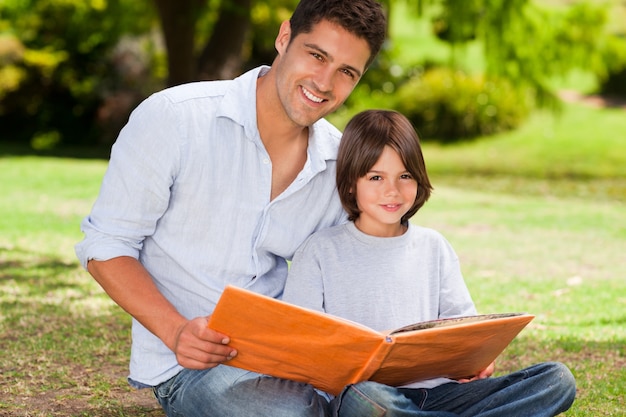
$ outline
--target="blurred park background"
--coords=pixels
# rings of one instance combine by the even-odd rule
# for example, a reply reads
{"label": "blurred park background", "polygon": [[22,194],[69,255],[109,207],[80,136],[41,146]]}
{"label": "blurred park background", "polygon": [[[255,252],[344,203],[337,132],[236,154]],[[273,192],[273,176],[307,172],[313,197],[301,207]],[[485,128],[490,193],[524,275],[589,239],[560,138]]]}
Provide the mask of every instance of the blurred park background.
{"label": "blurred park background", "polygon": [[[0,13],[0,141],[27,144],[34,150],[48,151],[63,146],[110,146],[131,110],[149,94],[164,87],[192,81],[231,78],[258,64],[271,64],[275,52],[273,44],[279,23],[288,18],[298,0],[1,0]],[[623,0],[572,1],[568,0],[467,0],[384,0],[391,24],[388,41],[378,60],[369,70],[348,102],[342,117],[333,119],[341,126],[352,112],[369,107],[397,108],[413,120],[424,139],[448,142],[517,129],[536,108],[558,109],[560,89],[575,87],[579,92],[626,96],[626,7]]]}
{"label": "blurred park background", "polygon": [[[388,42],[347,103],[329,119],[341,129],[353,114],[366,108],[396,108],[411,118],[422,138],[426,162],[436,192],[413,221],[440,230],[457,250],[468,285],[480,312],[527,311],[537,316],[498,360],[498,374],[545,360],[559,360],[570,366],[578,382],[578,397],[568,416],[626,416],[626,68],[626,0],[384,0],[390,22]],[[280,22],[288,18],[298,0],[0,0],[0,353],[0,416],[163,416],[148,390],[134,391],[126,385],[130,321],[77,263],[72,246],[83,237],[78,226],[95,200],[111,146],[132,109],[148,95],[167,86],[199,80],[231,78],[258,64],[271,64],[275,53],[273,44]]]}

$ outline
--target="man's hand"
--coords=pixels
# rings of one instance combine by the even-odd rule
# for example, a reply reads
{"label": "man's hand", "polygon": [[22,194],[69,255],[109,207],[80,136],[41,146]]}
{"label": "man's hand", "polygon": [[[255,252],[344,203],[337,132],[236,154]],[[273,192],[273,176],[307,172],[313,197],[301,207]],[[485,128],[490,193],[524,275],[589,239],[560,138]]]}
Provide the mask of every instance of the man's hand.
{"label": "man's hand", "polygon": [[188,321],[181,326],[177,332],[173,350],[180,365],[189,369],[205,369],[212,368],[235,357],[238,351],[228,346],[230,339],[226,336],[207,327],[208,319],[205,317],[200,317]]}
{"label": "man's hand", "polygon": [[456,380],[461,383],[464,383],[482,379],[485,379],[491,377],[495,371],[495,361],[490,364],[483,370],[481,371],[475,376],[471,378],[460,379]]}
{"label": "man's hand", "polygon": [[178,363],[185,368],[194,369],[206,369],[214,367],[234,357],[238,352],[227,345],[230,341],[227,336],[207,328],[208,319],[204,317],[189,320],[182,316],[170,302],[160,292],[149,273],[137,259],[131,257],[124,256],[105,261],[89,260],[88,270],[113,300],[151,332],[162,340],[176,355]]}

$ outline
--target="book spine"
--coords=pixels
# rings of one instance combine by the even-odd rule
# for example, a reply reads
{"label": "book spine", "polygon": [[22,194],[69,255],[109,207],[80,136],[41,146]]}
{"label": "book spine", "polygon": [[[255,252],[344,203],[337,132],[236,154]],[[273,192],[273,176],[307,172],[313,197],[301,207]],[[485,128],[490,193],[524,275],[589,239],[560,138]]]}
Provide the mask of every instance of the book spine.
{"label": "book spine", "polygon": [[361,369],[361,371],[350,382],[351,384],[369,380],[372,375],[378,370],[390,351],[395,341],[393,337],[389,335],[385,335],[378,347],[373,352],[371,356]]}

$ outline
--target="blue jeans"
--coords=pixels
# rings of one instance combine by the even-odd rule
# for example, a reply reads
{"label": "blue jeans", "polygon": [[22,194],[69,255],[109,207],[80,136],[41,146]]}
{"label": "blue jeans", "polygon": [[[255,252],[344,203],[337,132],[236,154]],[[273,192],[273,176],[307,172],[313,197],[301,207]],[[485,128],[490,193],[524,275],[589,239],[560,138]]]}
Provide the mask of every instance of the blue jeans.
{"label": "blue jeans", "polygon": [[576,390],[574,378],[568,368],[559,363],[542,363],[502,377],[479,380],[467,383],[449,383],[430,389],[411,389],[395,388],[368,381],[349,386],[332,403],[332,415],[340,417],[371,417],[375,416],[398,417],[418,416],[431,417],[452,417],[456,416],[489,417],[531,417],[554,416],[567,410],[573,403]]}
{"label": "blue jeans", "polygon": [[223,365],[211,369],[199,371],[185,369],[176,376],[154,388],[155,395],[168,417],[251,417],[255,416],[280,417],[323,417],[329,415],[329,402],[309,385],[262,375]]}
{"label": "blue jeans", "polygon": [[202,371],[184,370],[174,377],[154,388],[155,395],[168,417],[198,417],[202,416],[225,417],[319,417],[323,416],[346,417],[406,417],[410,416],[439,417],[467,416],[478,417],[554,416],[568,409],[573,402],[575,394],[575,382],[570,370],[560,363],[543,363],[503,377],[486,379],[463,384],[450,383],[431,389],[409,389],[395,388],[368,381],[349,386],[330,403],[309,385],[270,377],[222,365],[212,369]]}

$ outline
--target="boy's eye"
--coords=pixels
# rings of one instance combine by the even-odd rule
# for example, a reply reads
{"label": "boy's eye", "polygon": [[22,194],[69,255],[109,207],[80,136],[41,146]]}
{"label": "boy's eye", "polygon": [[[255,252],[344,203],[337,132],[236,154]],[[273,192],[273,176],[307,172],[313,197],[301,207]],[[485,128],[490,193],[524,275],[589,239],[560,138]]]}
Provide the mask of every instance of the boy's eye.
{"label": "boy's eye", "polygon": [[404,174],[400,177],[403,179],[411,179],[413,178],[411,174]]}
{"label": "boy's eye", "polygon": [[381,179],[383,178],[379,175],[374,175],[370,177],[370,180],[375,181],[383,180]]}

